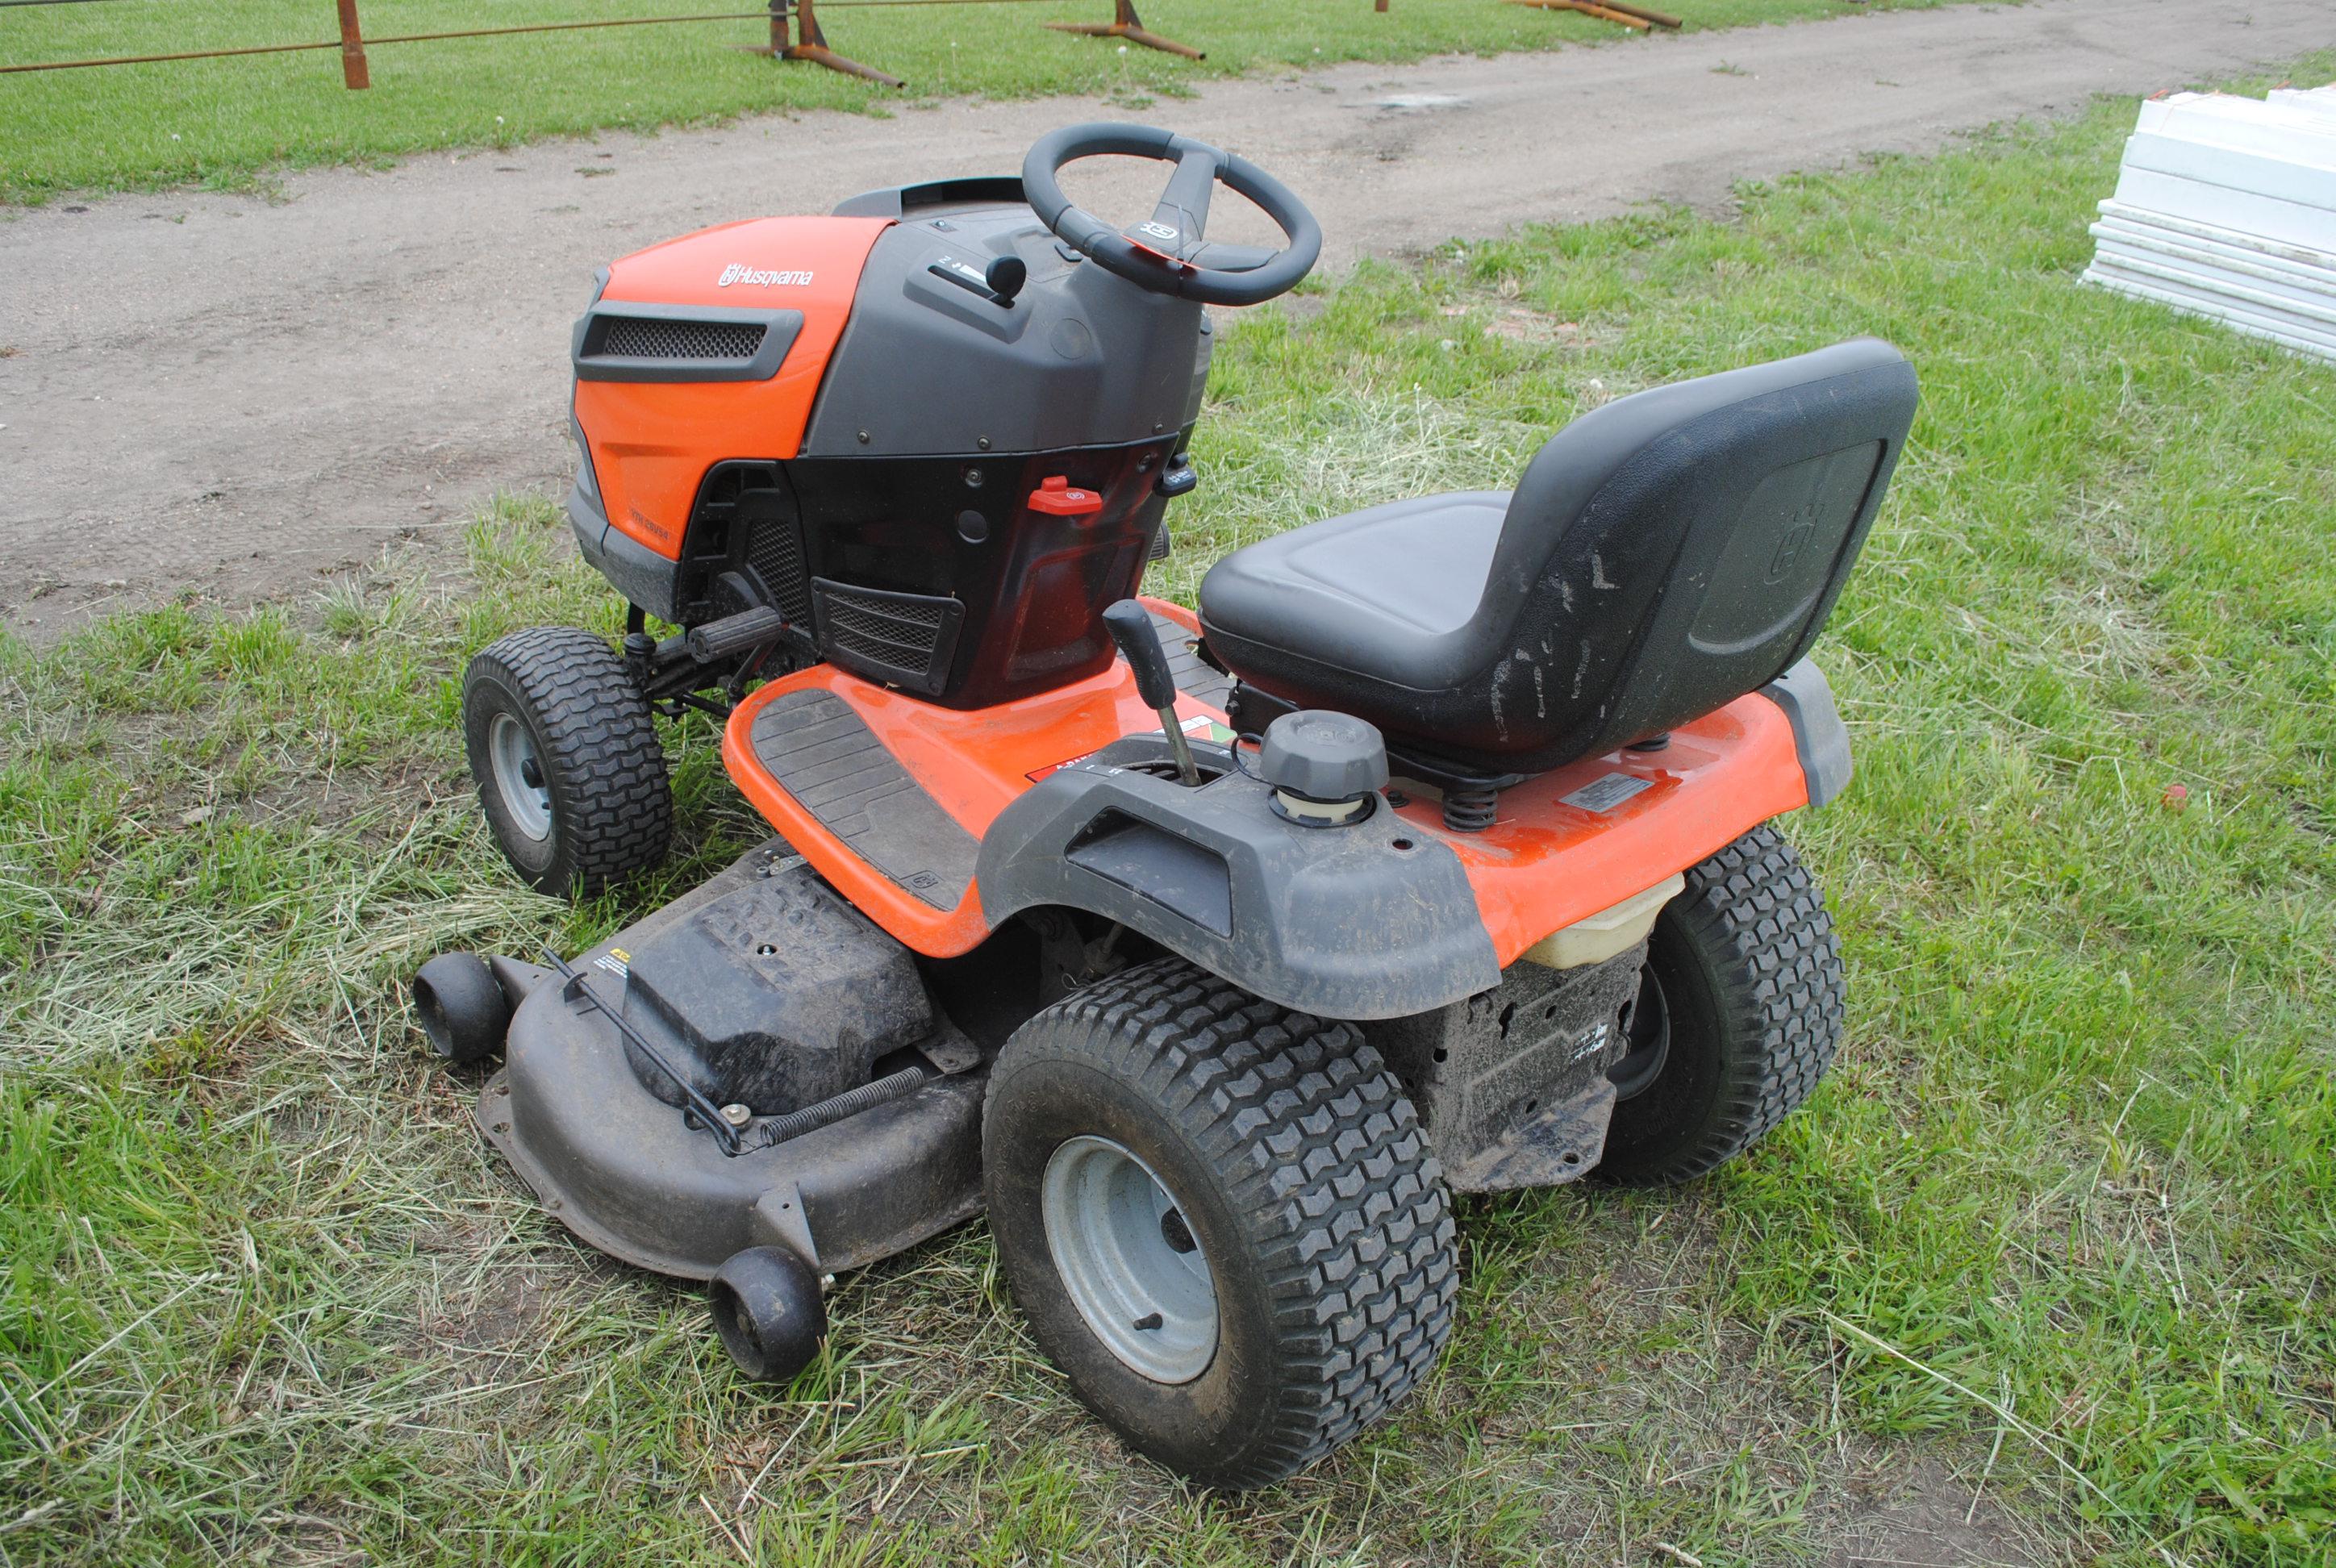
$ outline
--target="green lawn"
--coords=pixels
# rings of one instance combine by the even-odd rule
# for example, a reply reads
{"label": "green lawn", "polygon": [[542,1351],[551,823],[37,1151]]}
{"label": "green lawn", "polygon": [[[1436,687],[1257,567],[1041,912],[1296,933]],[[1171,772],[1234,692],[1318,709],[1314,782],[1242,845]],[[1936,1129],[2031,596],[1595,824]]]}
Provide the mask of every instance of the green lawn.
{"label": "green lawn", "polygon": [[[749,112],[814,107],[868,109],[947,95],[1106,94],[1132,112],[1202,77],[1345,60],[1407,61],[1446,51],[1497,52],[1616,38],[1621,31],[1602,21],[1484,0],[1394,0],[1387,15],[1362,0],[1152,0],[1139,10],[1151,27],[1208,51],[1205,63],[1045,30],[1044,20],[1109,20],[1112,0],[856,9],[834,1],[821,13],[832,46],[909,81],[906,95],[803,63],[778,64],[730,48],[767,38],[755,20],[620,28],[381,46],[370,53],[372,89],[346,91],[336,50],[0,76],[0,202],[36,200],[62,190],[203,182],[240,185],[277,167],[373,161],[425,149],[509,143],[551,135],[703,122]],[[0,64],[336,39],[331,0],[106,0],[96,4],[0,7]],[[483,7],[474,0],[361,0],[363,28],[374,36],[628,15],[753,12],[754,0],[525,0]],[[1672,9],[1695,28],[1719,27],[1938,3],[1934,0],[1681,0]]]}
{"label": "green lawn", "polygon": [[1922,372],[1924,407],[1889,505],[1822,648],[1860,750],[1852,792],[1789,827],[1831,890],[1851,969],[1852,1022],[1841,1060],[1809,1107],[1736,1168],[1667,1195],[1577,1189],[1465,1204],[1466,1284],[1448,1359],[1394,1421],[1299,1480],[1254,1498],[1198,1496],[1114,1448],[1032,1350],[978,1223],[840,1285],[829,1355],[778,1398],[735,1380],[693,1291],[599,1261],[538,1212],[469,1129],[472,1084],[426,1066],[398,983],[443,945],[578,947],[717,865],[753,833],[696,723],[673,736],[688,861],[633,897],[571,910],[519,891],[486,842],[453,735],[461,659],[514,625],[613,614],[544,501],[514,500],[478,522],[463,582],[397,563],[316,601],[230,617],[180,608],[107,623],[48,653],[0,643],[0,1555],[7,1563],[330,1562],[784,1563],[1785,1563],[1825,1560],[1881,1517],[1927,1486],[1931,1524],[2116,1565],[2336,1563],[2336,371],[2075,283],[2133,108],[2116,102],[2061,129],[1751,193],[1740,223],[1650,216],[1475,246],[1251,316],[1227,336],[1168,587],[1184,595],[1214,552],[1312,515],[1426,488],[1504,482],[1549,428],[1604,396],[1871,331],[1901,344]]}

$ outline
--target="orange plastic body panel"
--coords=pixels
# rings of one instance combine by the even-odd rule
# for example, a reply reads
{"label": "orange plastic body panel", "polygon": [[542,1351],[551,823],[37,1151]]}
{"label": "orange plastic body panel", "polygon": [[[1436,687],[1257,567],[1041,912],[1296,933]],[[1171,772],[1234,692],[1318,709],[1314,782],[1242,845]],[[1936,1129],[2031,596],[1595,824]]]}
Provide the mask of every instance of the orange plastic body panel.
{"label": "orange plastic body panel", "polygon": [[[786,459],[795,456],[825,369],[847,323],[867,255],[891,219],[795,217],[751,219],[704,229],[621,258],[613,264],[601,301],[800,310],[804,321],[776,375],[767,382],[673,383],[579,381],[575,413],[589,446],[607,514],[615,528],[663,556],[677,560],[699,483],[711,464],[730,458]],[[738,449],[745,433],[751,450]]]}
{"label": "orange plastic body panel", "polygon": [[[1757,824],[1807,803],[1806,784],[1787,717],[1774,701],[1748,693],[1718,711],[1673,731],[1669,746],[1654,753],[1615,752],[1579,761],[1501,793],[1495,825],[1477,833],[1445,832],[1439,803],[1411,802],[1396,813],[1419,835],[1439,839],[1459,855],[1504,969],[1543,938],[1698,863]],[[1562,798],[1616,773],[1646,781],[1648,786],[1602,813],[1567,803]]]}
{"label": "orange plastic body panel", "polygon": [[[725,767],[752,804],[839,891],[903,944],[930,957],[949,957],[970,950],[990,933],[974,885],[955,911],[941,911],[896,884],[835,838],[763,767],[751,745],[754,718],[764,704],[789,691],[824,687],[852,707],[901,765],[958,823],[978,840],[1002,811],[1049,770],[1103,748],[1127,735],[1159,731],[1159,718],[1143,703],[1127,664],[1117,660],[1100,675],[1045,693],[984,710],[946,709],[822,664],[768,683],[740,704],[728,722],[723,749]],[[1180,693],[1178,713],[1184,719],[1222,719],[1220,712]],[[1145,602],[1191,627],[1191,617],[1163,603]]]}
{"label": "orange plastic body panel", "polygon": [[[1413,800],[1379,821],[1417,841],[1443,842],[1459,857],[1504,969],[1541,939],[1698,862],[1763,821],[1806,804],[1806,788],[1787,719],[1773,702],[1754,693],[1676,731],[1665,751],[1589,757],[1503,793],[1496,824],[1475,834],[1446,832],[1435,800]],[[761,706],[785,692],[822,687],[844,700],[952,818],[978,840],[1003,810],[1048,771],[1130,735],[1159,730],[1124,661],[1100,675],[1054,691],[981,711],[948,710],[821,665],[767,684],[737,706],[726,727],[723,755],[730,774],[751,803],[838,891],[907,947],[933,958],[968,952],[990,933],[975,884],[954,911],[939,911],[890,880],[832,835],[763,768],[750,739]],[[1614,773],[1646,781],[1646,787],[1601,813],[1562,800]],[[1222,712],[1180,693],[1180,718],[1222,720]],[[1182,608],[1146,599],[1147,607],[1197,632],[1195,618]]]}

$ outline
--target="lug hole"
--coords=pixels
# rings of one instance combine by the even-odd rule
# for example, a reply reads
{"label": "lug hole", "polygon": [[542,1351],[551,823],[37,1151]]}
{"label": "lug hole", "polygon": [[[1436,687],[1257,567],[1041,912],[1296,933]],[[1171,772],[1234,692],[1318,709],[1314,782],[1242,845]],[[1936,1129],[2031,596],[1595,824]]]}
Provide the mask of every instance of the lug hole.
{"label": "lug hole", "polygon": [[1180,1211],[1171,1208],[1163,1214],[1160,1222],[1163,1239],[1173,1251],[1180,1254],[1189,1254],[1196,1250],[1197,1242]]}

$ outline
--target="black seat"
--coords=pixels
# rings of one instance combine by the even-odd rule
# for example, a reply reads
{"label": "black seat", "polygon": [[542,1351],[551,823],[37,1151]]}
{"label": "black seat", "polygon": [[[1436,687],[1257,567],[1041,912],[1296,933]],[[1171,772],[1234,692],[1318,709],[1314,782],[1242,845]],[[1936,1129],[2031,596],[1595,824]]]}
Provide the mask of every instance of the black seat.
{"label": "black seat", "polygon": [[1533,773],[1648,737],[1709,712],[1772,680],[1804,655],[1823,627],[1877,510],[1910,427],[1918,394],[1912,365],[1889,344],[1863,338],[1806,355],[1650,390],[1611,403],[1570,424],[1543,446],[1514,490],[1417,498],[1326,520],[1241,550],[1215,564],[1200,589],[1206,647],[1245,684],[1293,706],[1334,708],[1372,720],[1397,753],[1466,774]]}

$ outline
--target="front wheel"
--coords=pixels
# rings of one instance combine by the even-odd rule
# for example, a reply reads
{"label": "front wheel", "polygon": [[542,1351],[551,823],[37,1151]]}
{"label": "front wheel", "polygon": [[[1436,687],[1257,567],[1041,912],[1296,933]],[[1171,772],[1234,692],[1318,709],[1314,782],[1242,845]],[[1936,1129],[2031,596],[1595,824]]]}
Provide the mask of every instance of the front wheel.
{"label": "front wheel", "polygon": [[557,896],[589,896],[659,864],[667,852],[673,811],[665,761],[649,707],[621,659],[600,637],[575,628],[539,628],[509,634],[473,657],[465,674],[462,715],[468,756],[491,830],[514,870],[535,889]]}
{"label": "front wheel", "polygon": [[1684,891],[1666,905],[1656,920],[1630,1021],[1630,1052],[1609,1072],[1619,1096],[1596,1177],[1621,1185],[1668,1184],[1703,1175],[1752,1145],[1809,1097],[1835,1053],[1845,1015],[1840,945],[1814,878],[1782,837],[1764,824],[1686,872]]}
{"label": "front wheel", "polygon": [[986,1199],[1007,1280],[1037,1337],[1082,1401],[1138,1450],[1205,1485],[1249,1488],[1285,1477],[1343,1444],[1387,1412],[1434,1363],[1450,1331],[1456,1272],[1454,1223],[1439,1171],[1407,1096],[1351,1024],[1329,1022],[1270,1005],[1179,959],[1160,959],[1106,979],[1040,1012],[1009,1039],[992,1071],[983,1128]]}

